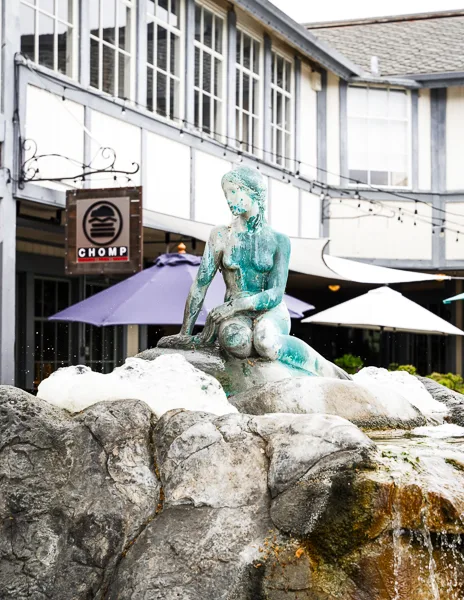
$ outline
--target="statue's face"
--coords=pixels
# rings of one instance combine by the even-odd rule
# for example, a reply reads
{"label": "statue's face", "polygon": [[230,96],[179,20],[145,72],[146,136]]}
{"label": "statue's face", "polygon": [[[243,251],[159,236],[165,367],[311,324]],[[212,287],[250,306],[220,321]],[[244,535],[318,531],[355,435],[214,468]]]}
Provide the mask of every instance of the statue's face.
{"label": "statue's face", "polygon": [[235,216],[248,213],[252,210],[253,201],[250,197],[244,190],[240,188],[238,184],[227,181],[225,181],[223,185],[223,190],[231,212]]}

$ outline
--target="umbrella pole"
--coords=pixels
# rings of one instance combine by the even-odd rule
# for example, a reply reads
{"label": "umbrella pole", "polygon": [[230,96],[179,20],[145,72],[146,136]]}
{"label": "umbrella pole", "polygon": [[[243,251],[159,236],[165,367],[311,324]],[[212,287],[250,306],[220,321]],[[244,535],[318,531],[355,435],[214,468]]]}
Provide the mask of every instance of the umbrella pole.
{"label": "umbrella pole", "polygon": [[380,367],[388,368],[388,334],[383,327],[381,327],[380,342]]}

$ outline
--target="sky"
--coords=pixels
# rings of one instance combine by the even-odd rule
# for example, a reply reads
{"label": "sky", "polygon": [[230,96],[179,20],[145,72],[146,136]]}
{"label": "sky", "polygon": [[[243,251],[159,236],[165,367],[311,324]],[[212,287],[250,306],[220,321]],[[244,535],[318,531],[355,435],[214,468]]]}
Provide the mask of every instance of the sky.
{"label": "sky", "polygon": [[376,2],[372,0],[328,0],[317,2],[313,0],[270,0],[277,6],[295,20],[299,22],[313,22],[362,18],[412,13],[464,9],[464,0],[390,0],[386,2]]}

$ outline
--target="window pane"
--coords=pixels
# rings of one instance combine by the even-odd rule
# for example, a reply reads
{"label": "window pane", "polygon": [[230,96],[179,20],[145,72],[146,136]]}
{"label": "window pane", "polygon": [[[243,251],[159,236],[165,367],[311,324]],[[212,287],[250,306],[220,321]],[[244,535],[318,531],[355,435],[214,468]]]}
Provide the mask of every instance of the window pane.
{"label": "window pane", "polygon": [[241,125],[240,110],[236,110],[236,146],[237,148],[241,147],[239,142],[241,138]]}
{"label": "window pane", "polygon": [[223,49],[222,48],[222,39],[223,27],[224,23],[222,19],[216,16],[215,19],[215,49],[218,53],[222,54]]}
{"label": "window pane", "polygon": [[277,56],[277,70],[276,83],[279,87],[283,87],[283,79],[284,63],[283,59],[279,56]]}
{"label": "window pane", "polygon": [[390,153],[395,154],[397,153],[407,155],[407,123],[403,121],[390,121],[388,125],[388,130],[390,141]]}
{"label": "window pane", "polygon": [[55,358],[55,323],[51,322],[42,322],[43,332],[43,338],[42,342],[43,348],[43,360],[52,362]]}
{"label": "window pane", "polygon": [[250,108],[249,98],[250,88],[250,76],[245,73],[243,73],[243,79],[242,98],[242,102],[243,102],[242,106],[244,110],[248,111]]}
{"label": "window pane", "polygon": [[222,131],[222,103],[217,100],[214,103],[214,119],[213,126],[215,134],[216,139],[220,139],[220,135]]}
{"label": "window pane", "polygon": [[370,172],[370,181],[372,185],[388,185],[388,172],[386,171],[378,171],[374,170]]}
{"label": "window pane", "polygon": [[155,11],[156,11],[155,7],[156,3],[156,0],[146,0],[146,4],[147,10],[148,15],[153,16],[155,15]]}
{"label": "window pane", "polygon": [[57,40],[58,62],[58,69],[61,73],[71,75],[71,60],[72,62],[71,45],[70,41],[72,29],[70,27],[68,35],[68,26],[57,21]]}
{"label": "window pane", "polygon": [[35,25],[34,20],[35,12],[33,8],[20,4],[20,19],[21,41],[21,52],[27,56],[32,60],[35,60],[34,45],[34,41]]}
{"label": "window pane", "polygon": [[259,64],[260,54],[260,44],[256,41],[254,41],[253,44],[254,45],[253,52],[253,71],[258,74],[259,74],[260,70]]}
{"label": "window pane", "polygon": [[[116,19],[115,10],[115,0],[100,0],[102,4],[102,31],[103,39],[109,43],[115,44],[115,23]],[[102,54],[105,56],[105,53]]]}
{"label": "window pane", "polygon": [[408,184],[408,177],[406,172],[392,172],[391,175],[391,185],[394,186],[407,186]]}
{"label": "window pane", "polygon": [[211,55],[206,52],[203,52],[203,73],[202,88],[206,91],[211,92],[212,83],[211,80]]}
{"label": "window pane", "polygon": [[368,94],[368,113],[370,117],[379,117],[388,118],[388,94],[387,90],[373,89],[369,89]]}
{"label": "window pane", "polygon": [[368,125],[368,120],[360,118],[350,118],[348,122],[348,156],[350,157],[355,154],[364,153],[367,149]]}
{"label": "window pane", "polygon": [[211,101],[210,97],[205,94],[203,95],[202,112],[203,130],[209,133],[211,130]]}
{"label": "window pane", "polygon": [[36,3],[38,4],[41,11],[44,11],[52,15],[54,15],[54,0],[40,0]]}
{"label": "window pane", "polygon": [[[60,363],[65,363],[65,364],[69,362],[69,328],[70,328],[68,323],[56,323],[56,335],[57,339],[56,356],[56,360]],[[62,367],[62,364],[58,365]]]}
{"label": "window pane", "polygon": [[39,53],[38,62],[42,65],[53,69],[54,65],[54,20],[46,15],[39,13]]}
{"label": "window pane", "polygon": [[195,86],[199,87],[200,85],[200,50],[199,48],[195,48],[195,72],[194,76],[195,82]]}
{"label": "window pane", "polygon": [[276,123],[278,126],[282,126],[283,122],[283,99],[281,94],[277,92],[276,97]]}
{"label": "window pane", "polygon": [[276,160],[277,164],[283,164],[281,155],[282,153],[282,134],[281,130],[277,129],[276,132]]}
{"label": "window pane", "polygon": [[276,80],[276,74],[277,62],[277,58],[275,54],[272,54],[272,70],[271,68],[272,74],[271,79],[271,83],[275,84]]}
{"label": "window pane", "polygon": [[126,50],[128,53],[130,50],[130,10],[124,3],[120,2],[119,7],[118,25],[119,33],[118,37],[119,41],[119,48]]}
{"label": "window pane", "polygon": [[285,62],[285,88],[289,93],[291,90],[291,66],[290,62],[286,61]]}
{"label": "window pane", "polygon": [[57,12],[58,18],[69,23],[73,23],[72,6],[72,0],[56,0],[57,4]]}
{"label": "window pane", "polygon": [[34,284],[34,299],[35,303],[34,314],[35,317],[43,317],[43,280],[39,279],[35,279]]}
{"label": "window pane", "polygon": [[250,37],[249,36],[244,34],[243,37],[243,63],[242,63],[244,67],[250,69],[251,67],[251,45],[252,41]]}
{"label": "window pane", "polygon": [[407,96],[405,92],[390,90],[389,95],[389,117],[396,119],[407,119]]}
{"label": "window pane", "polygon": [[170,72],[178,77],[180,75],[179,62],[179,37],[173,33],[170,33]]}
{"label": "window pane", "polygon": [[103,73],[102,90],[110,94],[115,94],[115,52],[113,49],[103,45],[103,53],[102,57],[103,61]]}
{"label": "window pane", "polygon": [[348,93],[348,114],[353,116],[366,117],[367,115],[367,88],[354,87],[350,87]]}
{"label": "window pane", "polygon": [[259,121],[258,119],[254,117],[253,119],[252,130],[252,146],[251,150],[253,153],[257,153],[258,149],[259,131]]}
{"label": "window pane", "polygon": [[167,70],[167,31],[161,26],[157,26],[157,67],[165,71]]}
{"label": "window pane", "polygon": [[129,78],[130,58],[122,53],[118,53],[118,96],[121,98],[126,98],[129,96],[130,86]]}
{"label": "window pane", "polygon": [[158,18],[166,22],[168,22],[168,0],[158,0],[157,4],[156,15]]}
{"label": "window pane", "polygon": [[147,26],[147,63],[151,65],[154,65],[154,59],[153,55],[154,45],[154,24],[152,23],[148,23]]}
{"label": "window pane", "polygon": [[166,76],[158,72],[157,77],[157,113],[163,116],[166,116],[166,112],[167,104],[166,99],[167,93],[166,80]]}
{"label": "window pane", "polygon": [[99,44],[97,40],[91,39],[90,41],[91,45],[90,52],[90,84],[92,87],[99,88]]}
{"label": "window pane", "polygon": [[212,38],[213,18],[213,14],[203,8],[203,43],[210,48],[212,48]]}
{"label": "window pane", "polygon": [[195,5],[195,39],[200,42],[201,42],[201,35],[202,31],[201,24],[201,17],[202,9],[197,5]]}
{"label": "window pane", "polygon": [[243,143],[243,149],[248,151],[249,135],[248,137],[249,129],[249,119],[248,115],[244,114],[243,113],[242,120],[242,133],[241,140]]}
{"label": "window pane", "polygon": [[291,158],[292,154],[291,147],[291,136],[289,133],[285,133],[285,142],[284,153],[286,157],[286,166],[289,167],[291,166]]}
{"label": "window pane", "polygon": [[218,59],[213,60],[215,64],[214,77],[214,94],[218,97],[222,97],[222,61]]}
{"label": "window pane", "polygon": [[177,102],[177,82],[171,78],[170,81],[170,98],[169,115],[171,119],[176,119],[178,116],[178,111],[176,106]]}
{"label": "window pane", "polygon": [[89,27],[92,35],[99,37],[99,21],[100,23],[99,14],[100,0],[94,0],[88,4],[89,16]]}
{"label": "window pane", "polygon": [[56,291],[55,282],[50,280],[44,280],[43,285],[43,316],[48,317],[55,314],[57,308],[56,297]]}
{"label": "window pane", "polygon": [[290,98],[286,97],[285,98],[284,100],[285,104],[284,127],[287,131],[291,129],[291,103]]}
{"label": "window pane", "polygon": [[253,102],[253,106],[252,110],[255,115],[259,115],[259,81],[255,79],[253,79],[253,84],[252,82],[253,89],[252,94]]}
{"label": "window pane", "polygon": [[349,178],[355,182],[367,183],[368,178],[367,175],[367,171],[363,170],[349,170]]}
{"label": "window pane", "polygon": [[200,93],[197,91],[195,91],[194,106],[194,122],[196,127],[200,127],[201,126],[200,121]]}
{"label": "window pane", "polygon": [[237,31],[236,42],[236,62],[240,64],[241,64],[241,42],[243,35],[240,31]]}
{"label": "window pane", "polygon": [[180,7],[180,2],[177,0],[171,0],[170,5],[170,24],[175,27],[179,27]]}
{"label": "window pane", "polygon": [[153,69],[149,67],[147,69],[147,109],[151,111],[153,111]]}

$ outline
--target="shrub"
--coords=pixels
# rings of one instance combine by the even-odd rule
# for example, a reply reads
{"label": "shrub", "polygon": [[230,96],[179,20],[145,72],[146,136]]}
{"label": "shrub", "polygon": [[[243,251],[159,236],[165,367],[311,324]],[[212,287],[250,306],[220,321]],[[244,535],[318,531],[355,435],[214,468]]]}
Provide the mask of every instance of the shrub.
{"label": "shrub", "polygon": [[415,366],[411,365],[400,365],[397,363],[391,363],[388,368],[389,371],[403,371],[407,372],[412,375],[416,375],[417,374],[417,370]]}
{"label": "shrub", "polygon": [[364,365],[363,360],[358,356],[353,355],[348,353],[339,358],[335,359],[335,364],[339,367],[343,369],[349,374],[354,374],[358,372]]}
{"label": "shrub", "polygon": [[450,373],[443,374],[441,373],[434,372],[427,376],[427,377],[448,388],[461,393],[464,393],[464,381],[462,376],[456,374]]}

